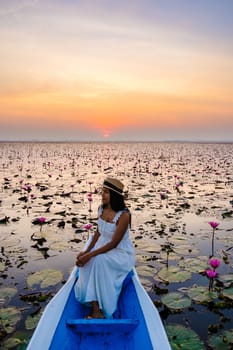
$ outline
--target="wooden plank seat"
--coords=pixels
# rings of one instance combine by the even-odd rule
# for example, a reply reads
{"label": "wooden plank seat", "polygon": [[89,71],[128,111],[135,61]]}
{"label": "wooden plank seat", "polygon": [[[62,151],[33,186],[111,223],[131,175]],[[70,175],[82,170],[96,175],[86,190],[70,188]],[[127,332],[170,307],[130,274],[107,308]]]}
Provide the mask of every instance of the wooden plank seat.
{"label": "wooden plank seat", "polygon": [[66,321],[66,325],[70,328],[71,328],[77,333],[116,333],[114,332],[121,333],[125,333],[123,334],[129,333],[135,329],[138,325],[139,321],[135,319],[69,319]]}

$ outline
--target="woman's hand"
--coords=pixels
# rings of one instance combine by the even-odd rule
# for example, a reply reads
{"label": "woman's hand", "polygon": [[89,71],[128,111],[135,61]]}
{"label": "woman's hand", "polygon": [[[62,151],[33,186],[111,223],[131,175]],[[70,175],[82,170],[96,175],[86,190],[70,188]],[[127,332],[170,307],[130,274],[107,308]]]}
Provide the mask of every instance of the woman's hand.
{"label": "woman's hand", "polygon": [[77,257],[76,264],[77,266],[82,267],[92,258],[92,256],[90,252],[82,252],[80,253],[79,253]]}
{"label": "woman's hand", "polygon": [[76,265],[79,266],[80,266],[81,260],[80,262],[80,257],[86,253],[87,252],[82,251],[80,252],[79,253],[76,258]]}

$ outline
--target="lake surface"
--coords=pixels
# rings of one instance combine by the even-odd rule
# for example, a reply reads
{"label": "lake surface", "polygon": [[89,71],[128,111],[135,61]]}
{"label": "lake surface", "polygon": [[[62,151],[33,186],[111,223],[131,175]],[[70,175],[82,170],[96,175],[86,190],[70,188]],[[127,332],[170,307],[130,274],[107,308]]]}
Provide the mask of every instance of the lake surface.
{"label": "lake surface", "polygon": [[[0,328],[1,349],[24,349],[46,304],[67,279],[74,264],[76,255],[86,242],[88,233],[82,228],[84,224],[91,222],[95,229],[97,210],[101,200],[99,190],[106,175],[117,177],[125,183],[126,202],[132,213],[131,238],[135,245],[137,260],[136,267],[142,283],[159,311],[174,349],[178,348],[174,336],[187,330],[189,338],[196,337],[197,349],[218,349],[216,343],[221,341],[223,332],[233,332],[233,276],[233,144],[169,143],[0,143],[0,234],[1,242],[0,265],[0,317],[5,320]],[[212,281],[207,277],[206,270],[210,268],[209,258],[212,255],[222,263],[216,270],[217,276]],[[57,270],[56,278],[50,280],[43,286],[38,272]],[[215,222],[219,224],[214,233],[214,241],[212,246],[213,229],[208,222]],[[180,349],[195,349],[190,345],[186,345],[180,340]],[[45,223],[40,225],[38,221],[41,217],[45,218]],[[229,343],[220,349],[231,349]],[[92,193],[92,201],[88,201],[88,193]]]}

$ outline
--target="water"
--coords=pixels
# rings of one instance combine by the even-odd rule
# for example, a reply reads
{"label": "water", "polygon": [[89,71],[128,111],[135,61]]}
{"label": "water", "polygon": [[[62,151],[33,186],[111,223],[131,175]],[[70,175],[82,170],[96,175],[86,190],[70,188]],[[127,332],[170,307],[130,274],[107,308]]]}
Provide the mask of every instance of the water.
{"label": "water", "polygon": [[[233,321],[221,321],[224,317],[230,318],[233,306],[231,301],[220,313],[192,300],[192,307],[174,311],[168,311],[161,301],[163,295],[155,291],[155,285],[173,292],[185,287],[189,288],[195,284],[208,287],[209,282],[204,272],[191,272],[191,278],[182,282],[163,281],[158,273],[166,266],[167,255],[162,250],[163,245],[168,243],[173,245],[173,252],[168,255],[168,265],[184,268],[181,263],[190,259],[207,259],[211,254],[211,245],[212,229],[207,222],[216,221],[220,223],[215,235],[215,250],[214,255],[222,261],[218,271],[220,276],[233,272],[232,254],[233,238],[232,204],[233,196],[233,144],[163,143],[0,143],[0,170],[1,174],[0,187],[0,220],[8,216],[8,222],[0,224],[1,249],[0,262],[0,290],[6,287],[17,288],[17,294],[10,300],[1,300],[0,308],[16,307],[20,312],[20,318],[8,335],[2,336],[3,342],[10,338],[20,337],[29,338],[33,331],[25,324],[29,316],[45,306],[47,302],[29,302],[21,299],[22,295],[41,290],[40,285],[32,289],[27,286],[27,279],[30,274],[49,268],[62,271],[64,277],[57,285],[47,287],[43,292],[54,294],[62,285],[67,278],[74,264],[76,255],[86,241],[87,233],[79,233],[82,226],[88,222],[96,223],[97,209],[101,199],[97,192],[106,176],[116,176],[125,183],[127,202],[133,216],[131,236],[136,248],[138,273],[145,288],[158,307],[165,326],[177,323],[195,331],[208,349],[209,336],[208,325],[220,323],[224,330],[233,329]],[[34,225],[33,221],[42,216],[47,219],[40,232],[40,225]],[[93,192],[91,206],[87,198],[89,192]],[[62,221],[66,222],[64,229],[57,226]],[[38,245],[38,237],[42,237],[46,240]],[[223,262],[224,252],[227,252],[227,262]],[[30,192],[23,189],[25,185],[30,185]],[[203,322],[200,326],[200,316]]]}

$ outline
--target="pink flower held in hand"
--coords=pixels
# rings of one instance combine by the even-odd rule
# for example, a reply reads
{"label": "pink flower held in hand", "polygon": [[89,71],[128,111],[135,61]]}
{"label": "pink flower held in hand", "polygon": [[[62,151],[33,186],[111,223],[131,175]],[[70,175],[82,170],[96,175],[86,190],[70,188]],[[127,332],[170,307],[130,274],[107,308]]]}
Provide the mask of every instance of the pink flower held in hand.
{"label": "pink flower held in hand", "polygon": [[83,228],[87,230],[91,229],[93,225],[89,223],[84,225],[83,224]]}
{"label": "pink flower held in hand", "polygon": [[213,258],[209,260],[209,262],[212,268],[214,268],[214,269],[220,266],[221,262],[219,259],[215,259]]}
{"label": "pink flower held in hand", "polygon": [[207,270],[206,271],[206,275],[210,278],[212,279],[216,277],[217,276],[217,272],[211,269]]}
{"label": "pink flower held in hand", "polygon": [[209,225],[214,229],[216,229],[219,225],[219,223],[211,221],[212,222],[208,222]]}

